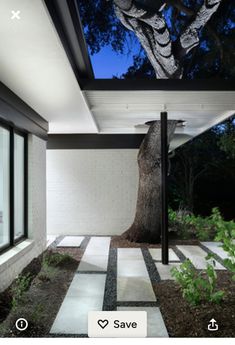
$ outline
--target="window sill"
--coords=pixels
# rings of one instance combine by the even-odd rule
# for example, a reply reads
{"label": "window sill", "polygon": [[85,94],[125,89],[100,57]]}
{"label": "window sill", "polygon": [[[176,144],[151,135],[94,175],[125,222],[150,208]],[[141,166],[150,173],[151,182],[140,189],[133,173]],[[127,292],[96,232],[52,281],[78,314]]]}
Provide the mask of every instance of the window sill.
{"label": "window sill", "polygon": [[23,241],[11,248],[0,256],[0,273],[5,270],[11,265],[15,262],[19,260],[19,258],[26,254],[28,251],[32,249],[34,245],[34,241],[28,239]]}

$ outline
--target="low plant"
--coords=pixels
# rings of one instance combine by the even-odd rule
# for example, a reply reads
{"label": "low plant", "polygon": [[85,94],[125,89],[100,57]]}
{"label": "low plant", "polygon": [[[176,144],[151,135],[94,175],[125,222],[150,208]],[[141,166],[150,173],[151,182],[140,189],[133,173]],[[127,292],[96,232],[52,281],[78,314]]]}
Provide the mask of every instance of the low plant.
{"label": "low plant", "polygon": [[231,229],[235,229],[235,223],[232,221],[228,222],[223,219],[218,208],[213,208],[211,215],[207,217],[203,217],[199,215],[195,215],[184,210],[174,211],[171,209],[169,209],[169,223],[171,227],[176,229],[177,232],[182,239],[187,239],[193,236],[197,238],[198,240],[203,241],[212,240],[216,235],[217,231],[222,231],[222,236],[224,236],[224,231],[230,231],[231,236]]}
{"label": "low plant", "polygon": [[25,274],[27,275],[22,275],[17,278],[15,283],[12,287],[11,289],[12,297],[12,302],[11,302],[13,310],[15,310],[19,304],[20,303],[23,301],[25,292],[29,289],[31,281],[31,277],[30,273]]}
{"label": "low plant", "polygon": [[47,264],[48,266],[52,266],[56,267],[61,265],[72,261],[73,260],[71,256],[67,254],[56,253],[51,251],[47,251],[43,258],[43,264]]}
{"label": "low plant", "polygon": [[225,222],[219,213],[214,213],[214,217],[216,218],[217,229],[217,233],[214,241],[218,241],[223,242],[221,246],[228,256],[228,258],[224,259],[223,262],[226,268],[234,275],[232,277],[234,281],[235,279],[235,223],[232,221]]}
{"label": "low plant", "polygon": [[40,321],[41,321],[43,313],[45,309],[46,308],[42,305],[44,304],[38,303],[34,308],[32,312],[32,316],[31,317],[33,322],[38,323]]}
{"label": "low plant", "polygon": [[191,218],[191,216],[189,212],[187,210],[181,209],[177,211],[175,211],[170,208],[168,212],[169,218],[169,223],[171,231],[176,231],[180,237],[180,238],[185,239],[189,239],[191,235],[193,235],[191,230],[192,230],[189,226],[189,222]]}
{"label": "low plant", "polygon": [[204,302],[220,303],[224,295],[224,292],[220,290],[216,292],[216,285],[217,277],[216,272],[214,268],[215,264],[214,260],[211,264],[207,263],[207,269],[202,271],[197,271],[194,267],[188,258],[184,263],[181,264],[179,268],[174,267],[170,270],[172,275],[180,286],[182,290],[183,299],[184,297],[187,302],[194,306],[198,305]]}
{"label": "low plant", "polygon": [[49,266],[47,262],[43,261],[42,264],[42,268],[40,272],[39,273],[37,278],[42,282],[47,282],[52,280],[55,275],[57,271],[56,267],[52,266]]}

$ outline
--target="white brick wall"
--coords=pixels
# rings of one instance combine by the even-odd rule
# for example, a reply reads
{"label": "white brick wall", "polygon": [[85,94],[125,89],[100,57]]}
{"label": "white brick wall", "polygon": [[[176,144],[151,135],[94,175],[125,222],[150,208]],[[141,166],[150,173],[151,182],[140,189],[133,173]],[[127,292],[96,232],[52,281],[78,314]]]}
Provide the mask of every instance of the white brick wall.
{"label": "white brick wall", "polygon": [[[4,290],[33,258],[38,256],[46,247],[46,142],[33,135],[29,135],[29,139],[28,146],[29,150],[28,161],[29,162],[28,169],[29,186],[28,189],[28,236],[30,240],[26,242],[28,244],[21,244],[20,250],[12,249],[4,254],[0,255],[0,291]],[[16,255],[11,254],[16,252]]]}
{"label": "white brick wall", "polygon": [[138,179],[137,154],[139,150],[110,150],[47,150],[47,224],[48,234],[75,234],[111,235],[120,234],[130,225],[133,220],[135,210],[137,193]]}

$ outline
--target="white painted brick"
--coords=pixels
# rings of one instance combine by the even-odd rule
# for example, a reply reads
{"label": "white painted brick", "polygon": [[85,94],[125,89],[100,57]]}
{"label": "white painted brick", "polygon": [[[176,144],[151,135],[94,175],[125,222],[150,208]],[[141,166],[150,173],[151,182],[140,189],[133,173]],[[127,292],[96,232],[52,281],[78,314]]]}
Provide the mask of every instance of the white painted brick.
{"label": "white painted brick", "polygon": [[103,150],[47,150],[47,224],[48,234],[81,235],[87,234],[94,235],[116,235],[120,234],[131,225],[134,217],[136,203],[138,184],[138,175],[137,156],[138,150],[132,150],[107,149]]}
{"label": "white painted brick", "polygon": [[1,291],[8,287],[15,278],[22,270],[26,266],[30,263],[31,260],[41,254],[46,247],[46,142],[33,135],[29,135],[28,150],[29,148],[28,157],[28,176],[29,180],[28,195],[28,235],[29,239],[33,240],[33,245],[26,250],[23,250],[5,264],[2,271],[0,268],[0,291]]}

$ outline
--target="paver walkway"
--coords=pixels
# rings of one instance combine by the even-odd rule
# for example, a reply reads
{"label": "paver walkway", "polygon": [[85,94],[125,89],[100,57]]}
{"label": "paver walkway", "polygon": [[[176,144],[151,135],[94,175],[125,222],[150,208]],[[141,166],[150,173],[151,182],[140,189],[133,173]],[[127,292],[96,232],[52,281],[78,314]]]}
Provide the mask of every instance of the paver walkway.
{"label": "paver walkway", "polygon": [[152,286],[145,263],[141,250],[142,249],[136,248],[126,248],[122,249],[118,249],[117,256],[117,301],[124,301],[128,302],[133,301],[156,301],[156,299]]}
{"label": "paver walkway", "polygon": [[110,242],[110,238],[108,237],[94,237],[92,238],[91,238],[87,246],[78,268],[78,271],[106,271],[107,269],[109,250]]}
{"label": "paver walkway", "polygon": [[[170,271],[172,267],[178,267],[181,261],[188,257],[198,270],[206,267],[206,260],[207,252],[199,246],[180,245],[169,250],[169,265],[162,265],[161,260],[161,248],[150,248],[149,250],[137,248],[114,248],[110,249],[110,237],[91,237],[89,241],[75,275],[57,315],[51,330],[51,334],[71,335],[82,336],[87,335],[88,331],[87,319],[89,311],[116,310],[128,311],[141,310],[147,312],[148,328],[148,337],[167,337],[168,335],[164,321],[161,314],[159,302],[154,292],[152,284],[162,280],[172,279]],[[209,243],[202,244],[213,251],[214,250],[222,257],[217,245]],[[216,262],[216,269],[226,269],[218,262]]]}
{"label": "paver walkway", "polygon": [[[193,245],[180,245],[176,247],[184,254],[186,258],[190,259],[194,266],[198,269],[204,269],[207,267],[207,263],[206,256],[209,254],[201,248],[201,247]],[[225,267],[221,265],[218,261],[214,260],[215,262],[215,269],[220,270],[225,270]],[[212,259],[210,260],[207,261],[211,263],[212,263]]]}
{"label": "paver walkway", "polygon": [[57,247],[79,247],[84,239],[84,237],[82,236],[65,236],[57,245]]}
{"label": "paver walkway", "polygon": [[225,259],[229,257],[228,256],[227,253],[223,250],[221,246],[223,244],[220,242],[202,242],[202,244],[206,247],[212,252],[219,256],[221,259]]}

